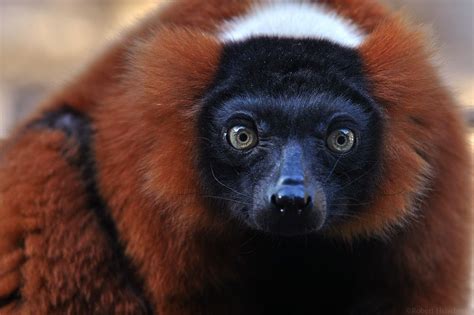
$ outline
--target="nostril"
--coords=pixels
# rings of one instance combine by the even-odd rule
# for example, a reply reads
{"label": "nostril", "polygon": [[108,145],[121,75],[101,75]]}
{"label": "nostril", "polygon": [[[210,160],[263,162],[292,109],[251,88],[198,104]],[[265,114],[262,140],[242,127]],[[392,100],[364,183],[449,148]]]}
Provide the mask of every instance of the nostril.
{"label": "nostril", "polygon": [[271,197],[271,203],[276,206],[277,206],[277,200],[276,200],[277,198],[275,194],[274,193]]}
{"label": "nostril", "polygon": [[305,196],[304,205],[304,207],[306,207],[310,205],[311,203],[311,197],[309,196]]}
{"label": "nostril", "polygon": [[299,212],[303,212],[299,210],[301,210],[305,209],[309,203],[309,197],[305,195],[301,196],[299,196],[294,198],[294,207],[298,209]]}
{"label": "nostril", "polygon": [[271,197],[271,201],[273,205],[282,210],[286,210],[291,206],[293,202],[291,197],[285,194],[279,193],[275,194],[274,193]]}
{"label": "nostril", "polygon": [[284,215],[291,205],[291,203],[288,197],[284,195],[277,193],[278,194],[273,194],[271,197],[271,201],[274,206],[274,208],[282,214]]}

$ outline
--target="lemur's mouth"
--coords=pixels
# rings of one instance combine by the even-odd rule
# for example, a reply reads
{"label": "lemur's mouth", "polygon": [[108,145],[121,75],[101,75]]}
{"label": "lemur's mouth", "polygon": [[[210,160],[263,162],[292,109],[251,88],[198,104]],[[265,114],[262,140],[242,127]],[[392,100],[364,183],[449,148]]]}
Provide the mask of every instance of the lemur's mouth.
{"label": "lemur's mouth", "polygon": [[310,209],[275,209],[274,206],[256,211],[252,219],[252,228],[268,233],[277,235],[288,236],[294,236],[315,233],[321,230],[325,224],[326,218],[325,211],[318,210],[313,207]]}

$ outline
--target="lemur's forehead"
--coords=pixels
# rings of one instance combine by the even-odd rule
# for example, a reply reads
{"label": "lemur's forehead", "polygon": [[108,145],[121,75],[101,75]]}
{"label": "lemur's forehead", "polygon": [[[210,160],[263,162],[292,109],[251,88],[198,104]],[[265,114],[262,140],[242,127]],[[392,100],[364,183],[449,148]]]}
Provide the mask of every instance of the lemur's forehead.
{"label": "lemur's forehead", "polygon": [[339,15],[334,11],[324,5],[302,1],[264,1],[254,3],[247,12],[224,22],[221,26],[222,31],[218,35],[219,39],[225,43],[245,40],[252,37],[259,36],[264,36],[284,38],[301,38],[324,39],[346,47],[356,48],[364,42],[365,35],[361,29],[350,20]]}
{"label": "lemur's forehead", "polygon": [[[269,104],[261,104],[262,97],[268,99],[289,100],[276,103],[283,104],[292,104],[293,110],[315,107],[322,108],[326,105],[347,109],[347,104],[365,105],[370,103],[370,97],[367,89],[361,58],[357,50],[339,45],[324,39],[299,39],[264,37],[253,37],[246,40],[228,43],[223,46],[220,61],[215,79],[209,90],[207,99],[211,100],[208,104],[214,107],[220,107],[230,99],[239,99],[239,104],[244,107],[247,102],[266,108]],[[260,102],[251,101],[256,99]]]}
{"label": "lemur's forehead", "polygon": [[332,89],[338,87],[338,83],[347,85],[363,82],[363,71],[362,60],[357,50],[341,46],[325,40],[317,39],[299,39],[264,37],[253,37],[244,41],[229,43],[223,46],[220,63],[221,75],[233,76],[236,83],[245,84],[248,89],[265,86],[277,89],[273,92],[298,93],[299,88],[314,90],[319,90],[325,86]]}
{"label": "lemur's forehead", "polygon": [[366,35],[354,22],[327,6],[309,1],[296,0],[292,1],[255,1],[245,10],[221,21],[217,37],[222,45],[220,64],[216,73],[218,89],[228,94],[247,94],[253,92],[275,95],[299,95],[331,92],[338,96],[351,96],[362,92],[365,82],[358,47],[364,42]]}

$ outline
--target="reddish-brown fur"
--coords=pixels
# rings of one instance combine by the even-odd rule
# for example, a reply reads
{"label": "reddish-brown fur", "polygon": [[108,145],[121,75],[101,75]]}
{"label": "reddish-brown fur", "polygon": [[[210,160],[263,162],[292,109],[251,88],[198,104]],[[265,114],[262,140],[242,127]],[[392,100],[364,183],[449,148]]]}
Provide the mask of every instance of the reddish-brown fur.
{"label": "reddish-brown fur", "polygon": [[[75,81],[48,100],[30,121],[34,121],[46,110],[68,104],[91,118],[96,133],[93,145],[96,160],[98,189],[107,204],[125,251],[143,284],[144,293],[136,290],[123,266],[113,263],[116,254],[109,246],[110,240],[85,200],[85,189],[79,170],[65,160],[65,156],[74,159],[78,149],[73,139],[66,138],[58,131],[18,129],[1,149],[0,166],[0,301],[18,290],[22,297],[3,308],[0,312],[33,314],[72,313],[145,313],[147,300],[158,314],[207,314],[248,313],[245,302],[219,291],[223,283],[239,283],[238,251],[244,232],[213,215],[200,197],[196,167],[196,115],[200,107],[199,98],[210,83],[218,65],[222,45],[212,35],[223,20],[246,11],[252,1],[212,1],[190,0],[171,4],[148,17],[142,24],[115,43]],[[396,292],[400,300],[398,314],[410,307],[433,310],[437,307],[462,309],[466,304],[468,288],[470,220],[469,159],[462,126],[453,101],[430,64],[430,54],[422,34],[399,17],[390,15],[386,9],[370,0],[324,0],[341,14],[352,19],[371,35],[360,49],[373,95],[382,106],[386,121],[384,129],[384,183],[364,216],[332,231],[334,236],[348,240],[375,236],[388,239],[392,249],[373,260],[373,270],[384,264],[395,284],[406,289]],[[209,304],[200,295],[204,290],[214,302]]]}
{"label": "reddish-brown fur", "polygon": [[36,132],[32,131],[24,134],[10,145],[2,159],[0,170],[2,177],[0,189],[2,198],[2,218],[1,222],[2,240],[1,272],[0,285],[2,298],[20,287],[23,299],[8,306],[7,310],[29,314],[128,313],[139,313],[143,308],[143,303],[130,286],[118,263],[110,263],[116,258],[108,240],[88,206],[84,197],[84,187],[77,170],[71,167],[61,153],[67,148],[66,156],[74,159],[77,147],[59,132],[52,131]]}

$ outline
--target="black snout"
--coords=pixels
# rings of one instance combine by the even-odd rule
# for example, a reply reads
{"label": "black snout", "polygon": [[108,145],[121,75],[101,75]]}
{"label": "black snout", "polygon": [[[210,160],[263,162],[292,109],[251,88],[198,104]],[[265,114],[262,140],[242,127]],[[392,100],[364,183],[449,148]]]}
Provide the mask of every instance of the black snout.
{"label": "black snout", "polygon": [[311,208],[311,198],[305,191],[304,186],[298,185],[287,185],[279,188],[276,193],[272,194],[271,198],[271,202],[275,210],[280,212],[283,214],[296,214],[300,215],[304,212]]}
{"label": "black snout", "polygon": [[285,185],[277,184],[268,197],[268,207],[261,211],[257,212],[257,221],[259,225],[264,227],[264,229],[275,233],[288,236],[297,235],[319,230],[323,225],[325,217],[325,204],[322,192],[310,185],[306,185],[302,183],[296,184],[287,184]]}
{"label": "black snout", "polygon": [[291,142],[284,149],[282,153],[281,161],[277,170],[277,175],[266,182],[266,193],[263,197],[267,200],[262,205],[253,212],[255,222],[260,229],[281,235],[289,236],[305,234],[319,230],[324,224],[326,207],[324,194],[318,182],[310,176],[306,175],[305,161],[302,146],[297,143]]}

